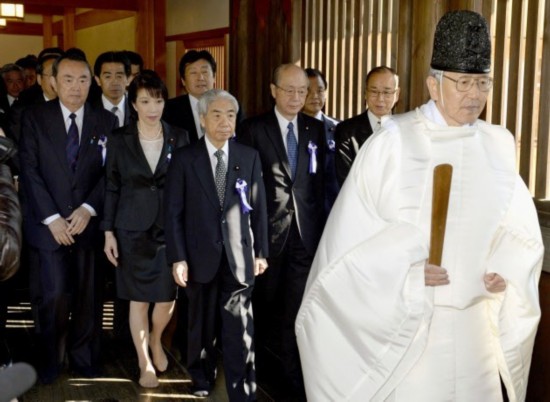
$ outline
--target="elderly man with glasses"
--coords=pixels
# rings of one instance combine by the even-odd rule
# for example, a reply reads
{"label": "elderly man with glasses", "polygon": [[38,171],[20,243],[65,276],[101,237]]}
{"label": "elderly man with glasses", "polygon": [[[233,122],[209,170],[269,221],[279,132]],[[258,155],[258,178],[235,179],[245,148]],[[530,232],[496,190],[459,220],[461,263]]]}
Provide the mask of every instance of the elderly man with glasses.
{"label": "elderly man with glasses", "polygon": [[336,177],[341,187],[349,172],[351,166],[361,147],[370,136],[374,132],[381,127],[383,122],[391,115],[392,110],[399,99],[400,92],[399,83],[399,78],[395,70],[386,66],[379,66],[374,68],[367,74],[366,83],[365,99],[367,106],[367,111],[344,121],[337,126],[334,133],[336,149],[335,161]]}
{"label": "elderly man with glasses", "polygon": [[[492,86],[490,71],[491,44],[487,23],[481,15],[471,11],[454,11],[444,15],[436,27],[431,72],[427,80],[431,100],[416,110],[391,118],[362,148],[333,208],[311,270],[296,328],[309,400],[478,401],[525,401],[531,355],[540,314],[538,284],[544,251],[536,212],[528,189],[516,171],[514,138],[506,128],[479,120]],[[430,241],[434,187],[434,166],[450,164],[453,169],[441,263],[428,263],[428,254],[435,250]]]}
{"label": "elderly man with glasses", "polygon": [[[271,94],[275,101],[275,107],[267,113],[245,120],[237,132],[237,140],[255,148],[260,154],[267,199],[269,248],[269,270],[257,280],[253,296],[253,302],[256,331],[258,374],[259,381],[268,377],[265,367],[275,367],[275,372],[284,374],[286,382],[282,388],[289,394],[280,397],[293,397],[298,400],[304,400],[303,382],[294,329],[294,323],[300,304],[311,264],[325,223],[324,194],[325,133],[322,122],[301,112],[308,93],[309,80],[304,70],[292,64],[284,64],[275,68],[270,86]],[[280,358],[273,361],[266,361],[274,354]]]}

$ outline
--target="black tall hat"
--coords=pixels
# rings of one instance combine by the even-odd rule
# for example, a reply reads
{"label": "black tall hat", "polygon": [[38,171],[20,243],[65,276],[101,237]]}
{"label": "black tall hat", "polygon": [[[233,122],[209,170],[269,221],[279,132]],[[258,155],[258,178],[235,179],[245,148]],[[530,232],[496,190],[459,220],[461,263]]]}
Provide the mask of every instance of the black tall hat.
{"label": "black tall hat", "polygon": [[491,45],[488,26],[484,17],[473,11],[462,10],[447,12],[439,21],[435,31],[431,67],[438,70],[465,73],[472,73],[476,74],[489,73],[491,69]]}

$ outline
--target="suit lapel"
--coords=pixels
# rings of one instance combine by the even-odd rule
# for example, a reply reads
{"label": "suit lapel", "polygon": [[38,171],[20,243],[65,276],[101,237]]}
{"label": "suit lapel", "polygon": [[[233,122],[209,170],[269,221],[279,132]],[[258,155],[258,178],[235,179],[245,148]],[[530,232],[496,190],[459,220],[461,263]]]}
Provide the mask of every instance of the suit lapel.
{"label": "suit lapel", "polygon": [[194,118],[192,107],[189,95],[184,95],[183,100],[183,104],[182,113],[184,113],[184,117],[182,120],[186,119],[192,123],[189,127],[188,133],[189,133],[191,143],[199,140],[199,139]]}
{"label": "suit lapel", "polygon": [[87,153],[95,151],[100,152],[95,146],[91,146],[92,138],[95,137],[100,138],[98,136],[110,134],[108,133],[96,133],[96,117],[91,108],[87,103],[84,109],[84,113],[82,131],[80,138],[79,154],[77,162],[77,167],[83,163],[89,155]]}
{"label": "suit lapel", "polygon": [[225,203],[224,208],[226,207],[231,194],[236,191],[235,186],[238,178],[242,178],[242,170],[245,162],[241,160],[240,154],[237,149],[233,141],[229,141],[229,150],[228,167],[226,179],[225,199]]}
{"label": "suit lapel", "polygon": [[291,178],[291,173],[289,164],[288,157],[284,144],[280,128],[279,123],[276,116],[273,110],[269,115],[265,127],[266,133],[268,137],[271,141],[278,156],[281,163],[283,169],[289,178]]}
{"label": "suit lapel", "polygon": [[139,136],[137,127],[137,123],[133,122],[131,125],[127,126],[123,134],[123,137],[126,144],[131,153],[137,158],[140,164],[144,166],[151,175],[153,174],[147,160],[139,141]]}
{"label": "suit lapel", "polygon": [[163,129],[163,139],[164,139],[160,157],[155,170],[154,175],[156,176],[166,171],[172,155],[176,145],[176,139],[171,131],[169,126],[163,122],[161,122]]}
{"label": "suit lapel", "polygon": [[195,149],[195,160],[193,166],[201,184],[202,188],[213,205],[216,209],[220,209],[220,201],[219,201],[216,188],[212,171],[212,167],[205,142],[204,137],[199,140],[199,141]]}
{"label": "suit lapel", "polygon": [[47,134],[53,145],[53,147],[62,166],[67,175],[72,176],[73,174],[68,163],[66,150],[67,138],[67,132],[60,105],[58,100],[54,100],[51,106],[54,111],[53,116],[47,129]]}
{"label": "suit lapel", "polygon": [[[303,116],[300,112],[297,119],[299,129],[298,152],[298,158],[297,171],[296,176],[305,173],[309,174],[309,167],[310,157],[308,147],[312,137],[311,136],[310,128],[304,120]],[[320,144],[314,144],[318,146]]]}

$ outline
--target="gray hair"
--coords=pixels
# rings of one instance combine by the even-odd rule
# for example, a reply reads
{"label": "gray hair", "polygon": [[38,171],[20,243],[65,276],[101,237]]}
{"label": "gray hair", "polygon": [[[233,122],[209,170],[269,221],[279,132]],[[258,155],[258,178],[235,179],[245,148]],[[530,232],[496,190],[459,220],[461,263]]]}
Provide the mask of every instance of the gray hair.
{"label": "gray hair", "polygon": [[204,116],[207,114],[210,104],[217,100],[225,100],[230,101],[233,105],[235,109],[235,113],[238,113],[239,107],[238,102],[235,97],[228,92],[224,90],[218,89],[211,89],[203,94],[200,99],[198,105],[199,116]]}
{"label": "gray hair", "polygon": [[430,72],[429,75],[435,77],[439,83],[440,82],[441,82],[444,72],[445,71],[432,68],[430,68]]}
{"label": "gray hair", "polygon": [[16,64],[12,63],[7,63],[9,64],[5,64],[1,69],[0,72],[2,75],[3,78],[5,74],[6,74],[13,71],[19,72],[22,74],[24,74],[24,72],[23,68]]}

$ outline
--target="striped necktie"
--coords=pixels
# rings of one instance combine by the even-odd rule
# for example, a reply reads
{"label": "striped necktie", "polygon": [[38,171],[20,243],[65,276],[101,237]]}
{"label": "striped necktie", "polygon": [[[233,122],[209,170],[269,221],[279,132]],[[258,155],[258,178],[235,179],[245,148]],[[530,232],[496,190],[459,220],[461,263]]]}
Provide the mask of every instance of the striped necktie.
{"label": "striped necktie", "polygon": [[294,181],[296,173],[298,153],[298,146],[295,134],[293,128],[293,123],[290,121],[287,127],[288,128],[287,137],[287,154],[290,168],[291,172],[291,179]]}

